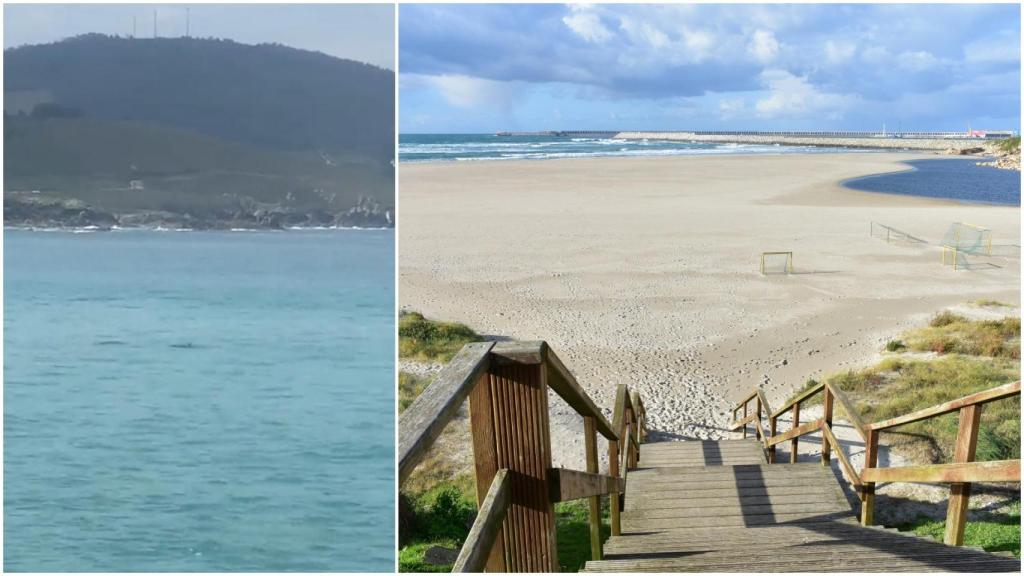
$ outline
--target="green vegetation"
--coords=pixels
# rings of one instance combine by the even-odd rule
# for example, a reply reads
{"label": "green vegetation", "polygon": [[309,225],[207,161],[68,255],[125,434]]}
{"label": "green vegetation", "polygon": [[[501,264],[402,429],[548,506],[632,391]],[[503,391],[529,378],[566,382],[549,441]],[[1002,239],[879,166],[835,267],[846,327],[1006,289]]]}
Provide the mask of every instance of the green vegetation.
{"label": "green vegetation", "polygon": [[[951,355],[933,360],[914,360],[890,358],[871,368],[839,374],[829,380],[848,393],[866,422],[889,419],[1019,379],[1020,369],[1016,361],[1003,358],[978,358],[956,355]],[[1020,458],[1020,405],[1017,397],[987,404],[983,410],[977,452],[977,461]],[[949,461],[958,428],[957,414],[953,413],[900,427],[885,434],[886,440],[918,454],[922,459],[938,462]]]}
{"label": "green vegetation", "polygon": [[430,379],[421,377],[407,372],[401,371],[399,374],[398,386],[399,406],[399,413],[403,412],[430,383]]}
{"label": "green vegetation", "polygon": [[996,142],[996,146],[1001,152],[1008,153],[1020,153],[1021,136],[1015,136],[1008,138]]}
{"label": "green vegetation", "polygon": [[1011,305],[1004,302],[992,299],[979,299],[971,302],[973,304],[980,307],[1012,307]]}
{"label": "green vegetation", "polygon": [[4,51],[4,89],[21,107],[4,106],[12,115],[31,114],[36,106],[76,110],[88,117],[159,124],[275,150],[324,150],[333,153],[349,152],[387,163],[394,153],[394,72],[370,65],[277,44],[248,45],[232,41],[189,37],[146,39],[87,34],[48,44],[17,47]]}
{"label": "green vegetation", "polygon": [[394,205],[393,136],[393,98],[394,73],[367,65],[277,45],[252,46],[231,42],[197,38],[133,39],[88,35],[51,44],[5,49],[4,204],[14,204],[15,212],[5,211],[5,222],[17,225],[82,225],[90,222],[64,222],[59,212],[39,210],[36,201],[80,201],[124,225],[176,223],[195,228],[234,226],[246,227],[327,226],[387,226],[386,211]]}
{"label": "green vegetation", "polygon": [[890,352],[897,352],[906,349],[906,346],[903,341],[899,340],[892,340],[887,343],[885,349]]}
{"label": "green vegetation", "polygon": [[933,318],[927,327],[909,331],[902,335],[908,348],[915,351],[929,351],[941,354],[955,353],[976,356],[1002,357],[1020,359],[1020,318],[1012,317],[994,320],[973,321],[945,310]]}
{"label": "green vegetation", "polygon": [[[1021,532],[1020,501],[1016,501],[1007,514],[990,514],[983,520],[967,522],[964,540],[965,546],[982,546],[986,551],[993,552],[1009,551],[1020,558]],[[910,530],[919,535],[930,536],[942,540],[946,522],[920,517],[916,521],[897,527],[902,531]]]}
{"label": "green vegetation", "polygon": [[[476,507],[471,477],[465,476],[452,483],[442,483],[429,490],[417,495],[403,498],[409,510],[403,514],[400,531],[402,546],[399,552],[399,572],[446,572],[451,570],[451,565],[434,565],[424,561],[425,552],[436,545],[458,550],[468,533],[476,514]],[[563,572],[576,572],[590,559],[589,508],[586,500],[555,504],[558,556]],[[607,505],[602,507],[602,541],[610,536]]]}
{"label": "green vegetation", "polygon": [[481,340],[480,336],[464,324],[441,322],[427,319],[417,312],[401,311],[399,319],[399,354],[401,358],[429,362],[448,362],[465,344]]}

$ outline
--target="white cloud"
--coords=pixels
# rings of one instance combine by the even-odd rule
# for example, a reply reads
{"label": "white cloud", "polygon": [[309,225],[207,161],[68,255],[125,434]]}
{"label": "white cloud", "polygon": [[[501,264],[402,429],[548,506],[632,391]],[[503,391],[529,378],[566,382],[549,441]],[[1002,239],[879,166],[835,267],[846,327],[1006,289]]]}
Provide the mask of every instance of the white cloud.
{"label": "white cloud", "polygon": [[901,68],[913,72],[920,72],[929,70],[935,68],[941,64],[940,60],[928,51],[907,51],[899,54],[896,60],[897,65]]}
{"label": "white cloud", "polygon": [[496,107],[506,109],[511,108],[515,102],[519,87],[513,82],[504,82],[463,75],[422,76],[423,81],[438,91],[443,98],[450,104],[456,107],[469,109],[474,108],[487,108]]}
{"label": "white cloud", "polygon": [[721,120],[729,120],[738,117],[746,112],[746,102],[741,98],[736,99],[724,99],[718,102],[718,115]]}
{"label": "white cloud", "polygon": [[827,40],[824,47],[826,60],[831,64],[839,64],[844,62],[853,57],[856,51],[856,45],[852,43],[839,41]]}
{"label": "white cloud", "polygon": [[707,57],[714,44],[714,36],[709,32],[705,30],[696,30],[685,27],[682,34],[684,43],[686,47],[690,52],[694,60],[699,61]]}
{"label": "white cloud", "polygon": [[572,14],[562,18],[562,22],[580,37],[589,42],[598,43],[605,42],[613,37],[613,33],[602,23],[599,15],[588,6],[582,5],[571,5]]}
{"label": "white cloud", "polygon": [[857,97],[849,95],[821,92],[804,77],[795,75],[785,70],[774,69],[764,71],[761,75],[762,82],[767,86],[770,95],[756,102],[756,110],[761,118],[777,118],[790,116],[806,118],[811,114],[819,114],[831,119],[841,118],[844,112],[857,101]]}
{"label": "white cloud", "polygon": [[757,30],[754,33],[747,47],[748,52],[755,60],[766,64],[772,62],[777,56],[779,49],[779,44],[774,35],[771,31],[763,30]]}
{"label": "white cloud", "polygon": [[975,63],[1004,62],[1018,62],[1020,58],[1020,52],[1019,39],[1007,37],[1008,35],[1002,34],[997,36],[987,37],[969,44],[964,49],[965,61]]}

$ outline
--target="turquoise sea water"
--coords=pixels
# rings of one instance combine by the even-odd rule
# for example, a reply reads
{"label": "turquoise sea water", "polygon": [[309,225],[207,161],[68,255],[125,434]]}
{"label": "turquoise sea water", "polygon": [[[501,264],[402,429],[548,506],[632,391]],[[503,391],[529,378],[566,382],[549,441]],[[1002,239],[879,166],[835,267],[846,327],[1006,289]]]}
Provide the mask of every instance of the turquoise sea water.
{"label": "turquoise sea water", "polygon": [[536,135],[526,136],[498,136],[491,134],[401,134],[399,138],[399,156],[401,162],[500,160],[537,160],[562,158],[622,156],[633,157],[696,155],[820,153],[842,151],[850,152],[858,150],[824,147],[691,142],[659,140],[630,140],[611,138]]}
{"label": "turquoise sea water", "polygon": [[9,571],[390,571],[394,568],[394,231],[339,231],[256,233],[169,233],[132,231],[84,234],[8,231],[4,235],[4,567]]}

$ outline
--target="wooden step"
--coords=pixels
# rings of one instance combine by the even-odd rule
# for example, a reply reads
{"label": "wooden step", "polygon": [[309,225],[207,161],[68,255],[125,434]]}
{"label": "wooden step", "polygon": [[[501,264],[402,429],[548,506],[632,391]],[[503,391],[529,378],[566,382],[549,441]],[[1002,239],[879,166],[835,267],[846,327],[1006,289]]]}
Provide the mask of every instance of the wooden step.
{"label": "wooden step", "polygon": [[973,572],[1020,572],[1020,562],[985,554],[983,558],[963,555],[954,551],[946,554],[927,553],[916,556],[903,556],[891,553],[859,554],[846,558],[831,557],[826,550],[823,556],[794,555],[787,557],[776,556],[762,563],[753,563],[744,558],[742,554],[733,553],[727,558],[716,558],[705,561],[689,558],[684,559],[608,560],[586,562],[583,572],[736,572],[740,573],[779,572],[934,572],[942,571]]}
{"label": "wooden step", "polygon": [[1020,561],[966,548],[949,547],[934,540],[879,527],[862,527],[833,470],[816,463],[767,465],[761,445],[752,439],[715,442],[703,441],[670,442],[641,446],[639,468],[628,471],[621,535],[610,537],[604,546],[605,560],[587,562],[584,572],[801,572],[806,571],[905,572],[946,571],[1019,572]]}
{"label": "wooden step", "polygon": [[785,504],[765,504],[757,505],[749,504],[741,505],[734,503],[725,504],[716,506],[710,505],[698,508],[657,508],[624,510],[622,518],[631,520],[676,518],[684,520],[688,518],[738,516],[744,517],[772,515],[778,516],[797,513],[811,513],[824,514],[843,511],[850,512],[848,505],[841,507],[834,500],[829,502],[796,502]]}
{"label": "wooden step", "polygon": [[659,499],[627,498],[625,510],[660,509],[696,510],[728,506],[760,506],[765,505],[780,506],[811,503],[826,505],[834,505],[838,503],[835,494],[827,489],[784,494],[773,493],[749,495],[734,491],[730,494],[718,497],[700,497]]}
{"label": "wooden step", "polygon": [[701,517],[697,518],[685,517],[659,518],[655,519],[639,518],[635,519],[624,511],[622,517],[621,526],[624,533],[638,533],[656,530],[661,531],[672,531],[685,525],[684,529],[718,527],[739,527],[762,526],[771,524],[813,522],[837,519],[851,516],[852,512],[848,510],[828,512],[806,512],[771,514],[734,515],[730,516]]}
{"label": "wooden step", "polygon": [[822,483],[811,485],[789,485],[773,486],[766,492],[745,491],[733,486],[687,490],[649,490],[643,494],[639,494],[639,488],[627,496],[626,500],[627,508],[632,504],[646,504],[664,506],[670,506],[676,503],[686,506],[691,502],[698,504],[705,499],[711,500],[724,498],[785,497],[792,496],[799,497],[805,495],[810,497],[821,496],[836,496],[835,487]]}

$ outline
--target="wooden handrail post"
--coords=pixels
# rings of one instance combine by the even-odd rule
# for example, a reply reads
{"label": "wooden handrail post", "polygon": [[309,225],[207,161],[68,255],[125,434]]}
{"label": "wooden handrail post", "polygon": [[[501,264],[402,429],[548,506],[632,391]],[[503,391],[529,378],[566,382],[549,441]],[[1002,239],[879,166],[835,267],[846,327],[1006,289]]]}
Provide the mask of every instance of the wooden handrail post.
{"label": "wooden handrail post", "polygon": [[[744,402],[743,407],[743,416],[745,420],[748,415],[748,406],[749,400]],[[744,424],[743,429],[743,439],[747,438],[747,424]]]}
{"label": "wooden handrail post", "polygon": [[[866,526],[873,524],[875,486],[875,482],[863,482],[862,486],[861,523]],[[868,430],[865,446],[865,458],[862,470],[876,467],[878,454],[878,438],[879,432],[876,430]]]}
{"label": "wooden handrail post", "polygon": [[[798,462],[798,437],[793,437],[791,441],[790,458],[790,462],[794,464]],[[800,426],[800,403],[798,402],[793,405],[792,414],[793,421],[791,429]]]}
{"label": "wooden handrail post", "polygon": [[[967,516],[971,483],[951,483],[944,538],[946,545],[960,546],[963,544],[964,533]],[[953,458],[953,463],[962,463],[974,461],[980,424],[982,405],[968,405],[960,409],[959,426]]]}
{"label": "wooden handrail post", "polygon": [[[769,423],[769,437],[773,437],[776,435],[777,427],[777,416],[771,416]],[[768,446],[768,463],[775,463],[776,455],[776,445]]]}
{"label": "wooden handrail post", "polygon": [[[469,410],[475,469],[475,479],[478,507],[482,505],[495,476],[499,470],[495,432],[492,390],[487,373],[484,373],[469,394],[470,409]],[[507,572],[507,567],[504,529],[500,528],[491,550],[485,568],[489,572]]]}
{"label": "wooden handrail post", "polygon": [[554,572],[560,569],[557,554],[554,508],[549,495],[547,472],[551,465],[551,457],[546,366],[543,359],[516,359],[492,353],[492,360],[487,372],[471,395],[471,416],[478,497],[485,492],[498,468],[509,469],[510,493],[509,505],[500,536],[488,561],[487,570],[514,572]]}
{"label": "wooden handrail post", "polygon": [[[831,427],[832,423],[833,409],[833,396],[829,387],[826,385],[824,389],[822,427],[826,426]],[[830,466],[831,450],[830,444],[823,431],[822,438],[821,462],[823,466]]]}
{"label": "wooden handrail post", "polygon": [[[589,498],[591,555],[593,561],[602,560],[601,525],[601,501],[600,496],[593,496]],[[586,471],[595,474],[599,472],[596,426],[594,418],[587,415],[584,419],[584,427],[586,462]]]}
{"label": "wooden handrail post", "polygon": [[637,461],[637,457],[634,444],[629,440],[636,437],[636,413],[631,405],[625,409],[625,420],[627,424],[627,433],[624,439],[626,452],[626,465],[627,469],[632,469],[636,467]]}
{"label": "wooden handrail post", "polygon": [[[756,400],[756,416],[759,423],[762,416],[762,403],[759,395]],[[760,428],[755,425],[755,435],[758,440],[763,441],[763,438],[761,438]]]}
{"label": "wooden handrail post", "polygon": [[[611,530],[611,535],[621,535],[620,506],[620,494],[617,489],[609,493],[610,518]],[[608,444],[609,466],[609,475],[617,478],[621,477],[619,470],[619,441],[609,440]]]}

